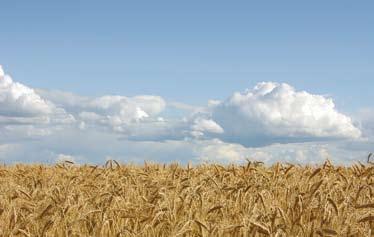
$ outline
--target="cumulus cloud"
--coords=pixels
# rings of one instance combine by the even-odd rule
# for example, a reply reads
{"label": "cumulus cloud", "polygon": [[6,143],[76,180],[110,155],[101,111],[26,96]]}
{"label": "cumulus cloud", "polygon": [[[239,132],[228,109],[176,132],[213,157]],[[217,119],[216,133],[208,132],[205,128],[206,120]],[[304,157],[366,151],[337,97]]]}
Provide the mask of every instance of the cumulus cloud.
{"label": "cumulus cloud", "polygon": [[4,73],[4,71],[1,67],[0,74],[0,143],[28,139],[36,139],[41,137],[50,135],[54,131],[59,130],[64,126],[69,126],[75,123],[76,121],[73,115],[69,114],[62,108],[58,107],[38,94],[35,90],[18,82],[14,82],[10,76]]}
{"label": "cumulus cloud", "polygon": [[89,111],[90,110],[99,114],[104,117],[104,121],[114,128],[118,130],[122,130],[121,126],[142,121],[159,114],[165,107],[165,102],[161,97],[155,96],[138,96],[130,98],[122,96],[103,96],[92,100],[85,109]]}
{"label": "cumulus cloud", "polygon": [[204,135],[204,133],[222,134],[224,131],[220,125],[219,125],[214,121],[210,119],[207,119],[199,117],[194,120],[192,125],[191,128],[192,129],[191,134],[196,137],[200,137]]}
{"label": "cumulus cloud", "polygon": [[152,121],[156,122],[161,119],[157,116],[166,108],[166,102],[160,96],[145,95],[130,97],[115,95],[109,95],[93,98],[81,96],[66,92],[56,91],[38,90],[38,93],[43,97],[64,108],[64,109],[78,118],[86,125],[107,127],[116,132],[122,132],[124,133],[132,127],[137,126],[143,122],[147,122],[148,123]]}
{"label": "cumulus cloud", "polygon": [[93,98],[81,96],[70,93],[58,91],[37,90],[40,95],[57,105],[62,107],[71,114],[78,120],[80,129],[85,130],[90,129],[109,130],[119,135],[121,140],[144,141],[182,140],[192,136],[197,136],[198,132],[200,139],[206,134],[221,133],[221,129],[218,124],[208,118],[200,118],[196,111],[205,110],[200,107],[196,107],[174,102],[168,104],[161,96],[145,95],[130,97],[115,95],[107,95]]}
{"label": "cumulus cloud", "polygon": [[0,115],[2,116],[19,117],[38,116],[42,114],[47,114],[51,113],[53,109],[53,105],[44,100],[32,89],[22,84],[13,81],[11,77],[5,74],[1,66],[0,67]]}
{"label": "cumulus cloud", "polygon": [[258,84],[252,90],[247,90],[243,93],[237,92],[225,101],[215,106],[212,111],[212,118],[223,128],[227,140],[234,140],[243,142],[255,139],[262,140],[266,143],[279,142],[293,142],[303,140],[307,141],[325,138],[337,139],[346,138],[360,138],[361,132],[353,123],[350,117],[338,112],[335,107],[333,100],[320,95],[316,95],[303,91],[297,91],[289,85],[284,83],[263,82]]}

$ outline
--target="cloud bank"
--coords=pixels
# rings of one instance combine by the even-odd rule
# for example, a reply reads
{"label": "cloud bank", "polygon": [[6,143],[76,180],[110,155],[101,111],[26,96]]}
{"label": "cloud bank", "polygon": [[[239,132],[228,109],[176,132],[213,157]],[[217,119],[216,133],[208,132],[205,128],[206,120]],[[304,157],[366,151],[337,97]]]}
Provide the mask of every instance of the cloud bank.
{"label": "cloud bank", "polygon": [[[362,143],[362,133],[350,117],[339,112],[336,108],[332,99],[321,95],[316,95],[303,91],[298,91],[290,85],[271,82],[260,82],[252,89],[248,89],[243,92],[236,92],[223,101],[209,100],[206,106],[196,107],[176,102],[169,102],[157,95],[142,95],[131,97],[120,95],[106,95],[98,97],[88,97],[61,91],[34,89],[16,82],[0,68],[0,159],[11,162],[23,161],[27,160],[35,162],[53,162],[58,160],[69,159],[79,162],[99,162],[109,157],[127,161],[155,160],[160,162],[174,159],[183,162],[190,160],[198,161],[241,162],[248,158],[259,159],[269,163],[278,161],[311,162],[315,159],[322,160],[329,153],[342,155],[338,161],[345,162],[353,159],[353,154],[359,156],[368,151],[370,142]],[[351,153],[340,146],[351,140],[355,145],[351,147]]]}

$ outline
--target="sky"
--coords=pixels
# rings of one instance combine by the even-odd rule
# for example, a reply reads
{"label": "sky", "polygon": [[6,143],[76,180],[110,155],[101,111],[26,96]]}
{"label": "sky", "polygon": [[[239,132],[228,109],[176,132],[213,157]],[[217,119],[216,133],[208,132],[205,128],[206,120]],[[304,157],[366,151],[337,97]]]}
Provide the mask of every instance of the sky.
{"label": "sky", "polygon": [[142,162],[147,159],[162,162],[241,162],[248,158],[271,163],[279,161],[302,163],[322,162],[326,157],[343,164],[364,160],[373,147],[374,120],[374,30],[374,3],[370,1],[313,1],[309,2],[291,1],[184,1],[59,1],[16,1],[1,2],[0,73],[0,160],[6,163],[23,162],[54,162],[61,159],[73,159],[78,162],[99,163],[111,158],[126,162]]}

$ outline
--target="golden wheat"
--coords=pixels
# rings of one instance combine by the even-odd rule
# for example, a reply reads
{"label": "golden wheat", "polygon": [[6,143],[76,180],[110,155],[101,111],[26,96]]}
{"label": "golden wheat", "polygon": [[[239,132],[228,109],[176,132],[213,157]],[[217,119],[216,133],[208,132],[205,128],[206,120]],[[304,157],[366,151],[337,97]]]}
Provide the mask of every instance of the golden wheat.
{"label": "golden wheat", "polygon": [[121,165],[114,161],[108,161],[103,167],[84,165],[80,166],[69,163],[61,163],[54,166],[38,165],[17,165],[0,167],[0,236],[185,236],[361,236],[370,236],[374,228],[374,166],[359,164],[348,167],[335,167],[329,162],[317,167],[286,164],[278,164],[268,167],[259,162],[249,162],[245,165],[203,165],[183,167],[177,164],[163,165],[146,163],[142,166],[130,165]]}

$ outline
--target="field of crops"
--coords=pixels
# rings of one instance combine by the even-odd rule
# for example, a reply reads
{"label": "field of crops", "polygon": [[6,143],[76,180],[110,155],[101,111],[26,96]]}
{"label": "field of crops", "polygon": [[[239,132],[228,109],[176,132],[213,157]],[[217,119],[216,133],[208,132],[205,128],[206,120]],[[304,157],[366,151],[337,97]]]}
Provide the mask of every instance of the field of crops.
{"label": "field of crops", "polygon": [[29,165],[0,166],[0,236],[168,236],[371,236],[374,229],[374,166],[358,164],[350,167],[336,167],[327,162],[319,166],[298,166],[287,164],[278,164],[268,167],[258,163],[249,163],[245,165],[213,165],[187,166],[154,164],[134,165],[119,165],[114,162],[109,162],[104,166],[80,166],[68,163],[59,164],[55,166]]}

